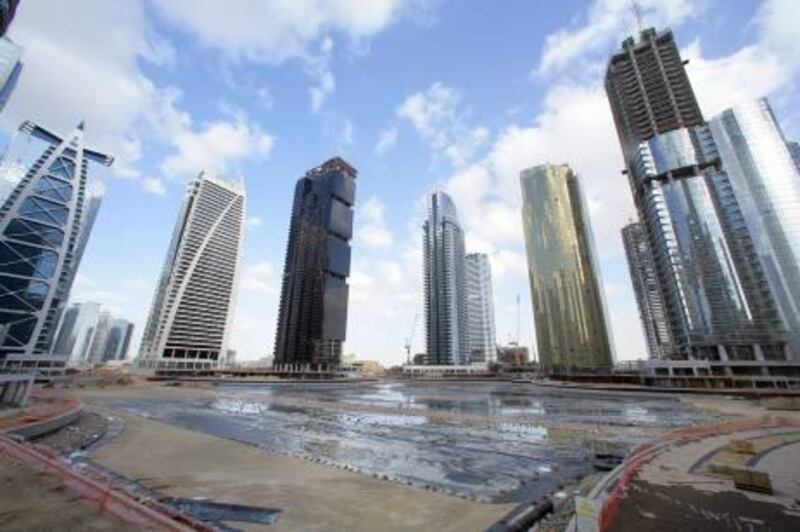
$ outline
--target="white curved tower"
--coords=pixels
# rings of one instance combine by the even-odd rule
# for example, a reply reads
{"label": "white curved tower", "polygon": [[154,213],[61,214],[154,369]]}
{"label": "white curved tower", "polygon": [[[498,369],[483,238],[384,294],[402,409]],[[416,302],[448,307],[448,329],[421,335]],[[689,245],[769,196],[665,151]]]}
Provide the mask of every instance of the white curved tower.
{"label": "white curved tower", "polygon": [[244,233],[245,195],[243,183],[229,181],[202,171],[189,185],[176,225],[140,347],[138,365],[157,370],[195,371],[215,368],[226,351],[235,302],[235,294]]}

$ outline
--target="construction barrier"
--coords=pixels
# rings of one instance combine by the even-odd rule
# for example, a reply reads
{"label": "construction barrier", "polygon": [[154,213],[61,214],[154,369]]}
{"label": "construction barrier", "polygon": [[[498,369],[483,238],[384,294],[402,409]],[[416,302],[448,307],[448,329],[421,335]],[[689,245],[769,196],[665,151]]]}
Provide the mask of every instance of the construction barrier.
{"label": "construction barrier", "polygon": [[44,471],[55,475],[67,486],[86,499],[95,502],[103,509],[140,528],[173,531],[213,531],[215,528],[191,517],[176,511],[154,500],[142,499],[120,487],[114,485],[109,478],[96,471],[80,471],[60,457],[51,449],[21,441],[16,441],[13,437],[0,433],[0,453],[40,471]]}
{"label": "construction barrier", "polygon": [[643,466],[659,454],[662,449],[668,445],[683,444],[703,439],[707,437],[746,431],[800,426],[800,421],[779,417],[767,416],[762,418],[754,419],[735,420],[707,425],[688,426],[670,431],[659,437],[649,442],[636,447],[629,456],[625,459],[615,485],[604,501],[601,512],[601,523],[600,530],[604,531],[608,530],[617,513],[619,505],[630,483],[641,470]]}

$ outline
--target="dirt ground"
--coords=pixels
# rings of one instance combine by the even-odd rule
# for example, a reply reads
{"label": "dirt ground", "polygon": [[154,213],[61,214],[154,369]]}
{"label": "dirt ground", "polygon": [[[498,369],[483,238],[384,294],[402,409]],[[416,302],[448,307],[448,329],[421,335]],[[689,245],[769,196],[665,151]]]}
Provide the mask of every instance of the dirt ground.
{"label": "dirt ground", "polygon": [[117,532],[132,531],[137,529],[107,512],[101,511],[97,505],[81,498],[62,484],[56,477],[49,474],[36,471],[0,455],[0,531],[113,531]]}
{"label": "dirt ground", "polygon": [[312,464],[297,458],[269,454],[258,448],[198,433],[133,416],[116,413],[125,419],[127,426],[123,434],[91,454],[91,459],[104,466],[138,481],[146,487],[177,497],[206,497],[215,501],[262,506],[284,510],[271,530],[440,530],[483,530],[511,510],[514,505],[496,505],[471,502],[414,488],[396,485],[354,473]]}
{"label": "dirt ground", "polygon": [[796,531],[800,525],[800,517],[788,515],[780,505],[754,501],[741,493],[731,491],[716,493],[707,493],[688,486],[661,486],[638,480],[630,485],[630,495],[622,500],[617,516],[608,532],[648,531],[657,532],[689,531],[722,532],[733,530],[766,531]]}

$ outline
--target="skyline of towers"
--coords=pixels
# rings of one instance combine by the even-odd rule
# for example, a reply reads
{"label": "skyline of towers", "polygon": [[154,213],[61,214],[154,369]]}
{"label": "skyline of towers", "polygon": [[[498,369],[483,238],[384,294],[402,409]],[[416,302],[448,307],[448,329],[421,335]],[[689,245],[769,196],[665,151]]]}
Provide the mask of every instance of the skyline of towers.
{"label": "skyline of towers", "polygon": [[644,227],[640,222],[633,222],[623,227],[621,232],[628,265],[628,269],[634,289],[634,294],[650,359],[668,359],[672,356],[674,349],[670,336],[669,326],[664,301],[659,287],[656,269]]}
{"label": "skyline of towers", "polygon": [[787,350],[795,360],[800,361],[800,176],[782,131],[775,118],[768,101],[764,98],[743,103],[727,110],[709,120],[709,125],[720,154],[722,166],[729,178],[757,253],[763,264],[765,275],[787,332]]}
{"label": "skyline of towers", "polygon": [[0,308],[0,369],[29,368],[46,373],[62,370],[66,362],[66,356],[51,353],[57,329],[98,210],[104,188],[96,173],[112,164],[114,158],[84,147],[84,126],[81,122],[68,136],[61,136],[27,120],[20,126],[3,158],[0,175],[3,185],[0,195]]}
{"label": "skyline of towers", "polygon": [[638,42],[629,36],[608,61],[605,84],[639,218],[646,230],[668,316],[671,337],[680,356],[685,359],[781,359],[784,355],[784,337],[780,317],[770,294],[763,289],[766,280],[729,179],[722,168],[716,145],[700,111],[671,30],[657,32],[651,28],[641,32]]}
{"label": "skyline of towers", "polygon": [[134,327],[133,323],[123,319],[115,318],[98,303],[92,302],[72,304],[64,314],[55,344],[54,352],[67,357],[67,366],[77,366],[126,359]]}
{"label": "skyline of towers", "polygon": [[189,185],[179,212],[141,343],[137,362],[140,367],[161,370],[211,369],[217,366],[226,353],[233,312],[244,237],[245,193],[243,181],[236,182],[202,171]]}
{"label": "skyline of towers", "polygon": [[545,371],[582,369],[609,368],[614,364],[605,314],[602,286],[599,282],[590,226],[578,178],[568,165],[543,164],[520,172],[523,203],[522,215],[539,361]]}
{"label": "skyline of towers", "polygon": [[488,255],[484,253],[468,253],[465,258],[466,322],[467,348],[470,363],[492,363],[496,361],[497,355],[495,320],[491,268]]}
{"label": "skyline of towers", "polygon": [[341,360],[343,344],[346,338],[349,287],[347,281],[350,273],[351,251],[349,243],[352,237],[357,170],[339,157],[334,157],[307,172],[296,184],[282,282],[279,311],[274,350],[274,365],[308,366],[315,368],[329,368],[338,366]]}
{"label": "skyline of towers", "polygon": [[424,237],[423,241],[424,287],[427,361],[428,365],[457,365],[469,363],[470,358],[468,353],[464,233],[459,222],[455,205],[448,194],[438,191],[430,195],[428,202],[428,216],[423,225]]}

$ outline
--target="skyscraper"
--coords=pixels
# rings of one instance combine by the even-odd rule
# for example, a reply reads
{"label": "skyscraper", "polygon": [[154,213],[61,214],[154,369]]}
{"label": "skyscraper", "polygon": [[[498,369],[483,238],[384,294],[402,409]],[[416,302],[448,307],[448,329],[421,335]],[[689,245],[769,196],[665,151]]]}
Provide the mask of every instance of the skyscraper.
{"label": "skyscraper", "polygon": [[672,357],[673,349],[665,305],[660,289],[654,260],[648,242],[644,226],[638,222],[633,222],[622,228],[622,235],[631,279],[642,325],[647,343],[650,358],[657,359],[667,359]]}
{"label": "skyscraper", "polygon": [[76,366],[93,362],[91,358],[92,347],[95,342],[95,337],[101,312],[101,307],[98,303],[87,302],[71,305],[64,314],[64,318],[60,327],[53,352],[56,355],[65,357],[69,366]]}
{"label": "skyscraper", "polygon": [[104,352],[102,358],[102,362],[126,360],[134,327],[133,323],[123,319],[111,319],[109,326],[109,330],[104,348]]}
{"label": "skyscraper", "polygon": [[19,0],[0,0],[0,36],[4,36],[15,15]]}
{"label": "skyscraper", "polygon": [[780,359],[784,356],[784,337],[781,320],[769,291],[765,290],[766,280],[729,179],[722,167],[715,143],[701,113],[671,31],[642,31],[638,42],[629,37],[608,61],[605,85],[622,148],[627,173],[641,221],[645,226],[669,320],[671,337],[680,356],[689,359],[729,360]]}
{"label": "skyscraper", "polygon": [[43,372],[62,370],[67,357],[51,351],[57,327],[94,221],[90,206],[98,207],[103,190],[102,182],[93,174],[112,165],[111,157],[85,147],[83,122],[68,136],[60,136],[29,121],[20,125],[0,168],[0,181],[5,185],[0,192],[0,309],[0,369],[31,368]]}
{"label": "skyscraper", "polygon": [[110,312],[104,309],[100,313],[97,320],[91,345],[89,349],[88,362],[93,363],[102,363],[110,330],[110,323],[112,319]]}
{"label": "skyscraper", "polygon": [[226,352],[234,308],[235,294],[244,236],[245,192],[243,183],[230,181],[203,171],[189,185],[178,217],[142,340],[137,363],[142,367],[158,370],[204,370],[216,367]]}
{"label": "skyscraper", "polygon": [[466,321],[467,341],[467,351],[470,363],[490,363],[495,361],[497,349],[495,334],[495,321],[491,272],[489,257],[483,253],[470,253],[465,258]]}
{"label": "skyscraper", "polygon": [[568,165],[553,165],[547,164],[521,171],[523,218],[532,302],[540,363],[546,371],[579,369],[610,368],[613,362],[605,315],[603,299],[597,273],[590,226],[584,206],[578,179]]}
{"label": "skyscraper", "polygon": [[800,171],[800,143],[796,141],[791,141],[787,142],[787,148],[788,148],[796,168],[799,173]]}
{"label": "skyscraper", "polygon": [[792,356],[800,362],[800,173],[796,167],[782,132],[766,99],[758,99],[724,111],[708,122],[720,154],[722,166],[729,178],[765,273],[770,288],[787,331],[787,347]]}
{"label": "skyscraper", "polygon": [[274,365],[306,366],[318,369],[326,369],[339,365],[346,336],[348,299],[349,289],[347,281],[350,271],[350,240],[352,236],[353,214],[357,171],[341,158],[335,157],[308,171],[296,184],[285,262],[274,354]]}
{"label": "skyscraper", "polygon": [[22,53],[22,48],[6,37],[0,37],[0,112],[3,110],[15,87],[23,66],[20,60]]}
{"label": "skyscraper", "polygon": [[424,224],[424,274],[427,362],[432,365],[450,365],[467,364],[470,360],[467,337],[466,291],[465,280],[465,257],[464,234],[458,220],[456,208],[451,198],[445,192],[436,192],[430,196],[428,206],[428,217]]}

